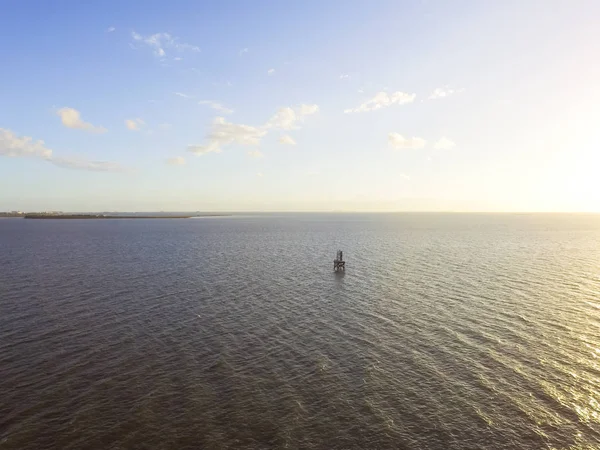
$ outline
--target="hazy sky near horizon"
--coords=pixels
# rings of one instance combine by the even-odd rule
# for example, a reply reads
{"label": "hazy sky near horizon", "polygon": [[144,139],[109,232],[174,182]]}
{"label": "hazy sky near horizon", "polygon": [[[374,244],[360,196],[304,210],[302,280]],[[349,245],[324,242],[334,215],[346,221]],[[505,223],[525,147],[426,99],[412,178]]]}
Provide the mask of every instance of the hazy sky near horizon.
{"label": "hazy sky near horizon", "polygon": [[3,0],[0,21],[4,38],[0,90],[0,210],[363,210],[600,211],[600,1],[432,1],[235,1],[201,2],[190,0],[155,1]]}

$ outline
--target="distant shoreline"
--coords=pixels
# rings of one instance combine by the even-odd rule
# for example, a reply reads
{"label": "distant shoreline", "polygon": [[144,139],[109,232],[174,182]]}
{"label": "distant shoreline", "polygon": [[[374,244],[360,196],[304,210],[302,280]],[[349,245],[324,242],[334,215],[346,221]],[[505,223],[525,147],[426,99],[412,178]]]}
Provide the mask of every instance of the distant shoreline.
{"label": "distant shoreline", "polygon": [[225,217],[225,214],[208,214],[186,215],[118,215],[86,214],[28,214],[24,215],[24,219],[43,219],[48,220],[57,219],[61,220],[76,219],[152,219],[188,219],[198,217]]}

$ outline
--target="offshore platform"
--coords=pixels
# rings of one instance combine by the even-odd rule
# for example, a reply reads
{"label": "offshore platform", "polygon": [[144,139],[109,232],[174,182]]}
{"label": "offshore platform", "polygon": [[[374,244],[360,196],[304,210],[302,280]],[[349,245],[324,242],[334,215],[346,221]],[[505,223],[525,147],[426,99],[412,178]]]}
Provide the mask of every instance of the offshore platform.
{"label": "offshore platform", "polygon": [[337,253],[336,258],[334,261],[334,271],[337,272],[341,272],[345,271],[345,262],[343,259],[343,254],[342,250],[338,250]]}

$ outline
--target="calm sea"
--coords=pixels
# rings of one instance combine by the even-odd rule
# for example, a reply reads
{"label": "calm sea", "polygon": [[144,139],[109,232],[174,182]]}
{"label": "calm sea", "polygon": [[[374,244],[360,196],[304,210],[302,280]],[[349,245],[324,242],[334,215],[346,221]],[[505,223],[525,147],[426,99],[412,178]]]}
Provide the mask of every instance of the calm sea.
{"label": "calm sea", "polygon": [[[306,214],[173,220],[46,220],[0,219],[0,449],[442,449],[583,449],[600,448],[600,215],[416,214]],[[333,260],[337,249],[343,249],[348,268],[344,275],[333,274]]]}

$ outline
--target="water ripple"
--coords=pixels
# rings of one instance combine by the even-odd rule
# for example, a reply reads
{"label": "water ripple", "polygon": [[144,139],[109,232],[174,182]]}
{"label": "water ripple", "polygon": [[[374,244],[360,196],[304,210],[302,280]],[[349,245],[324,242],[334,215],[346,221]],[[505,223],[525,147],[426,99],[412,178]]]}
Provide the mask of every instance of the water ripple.
{"label": "water ripple", "polygon": [[[438,449],[579,449],[600,447],[600,216],[403,214],[393,215],[304,215],[223,218],[187,221],[0,221],[0,449],[131,449],[262,448],[335,449],[417,448]],[[331,261],[337,247],[345,249],[349,266],[346,275],[332,274]]]}

